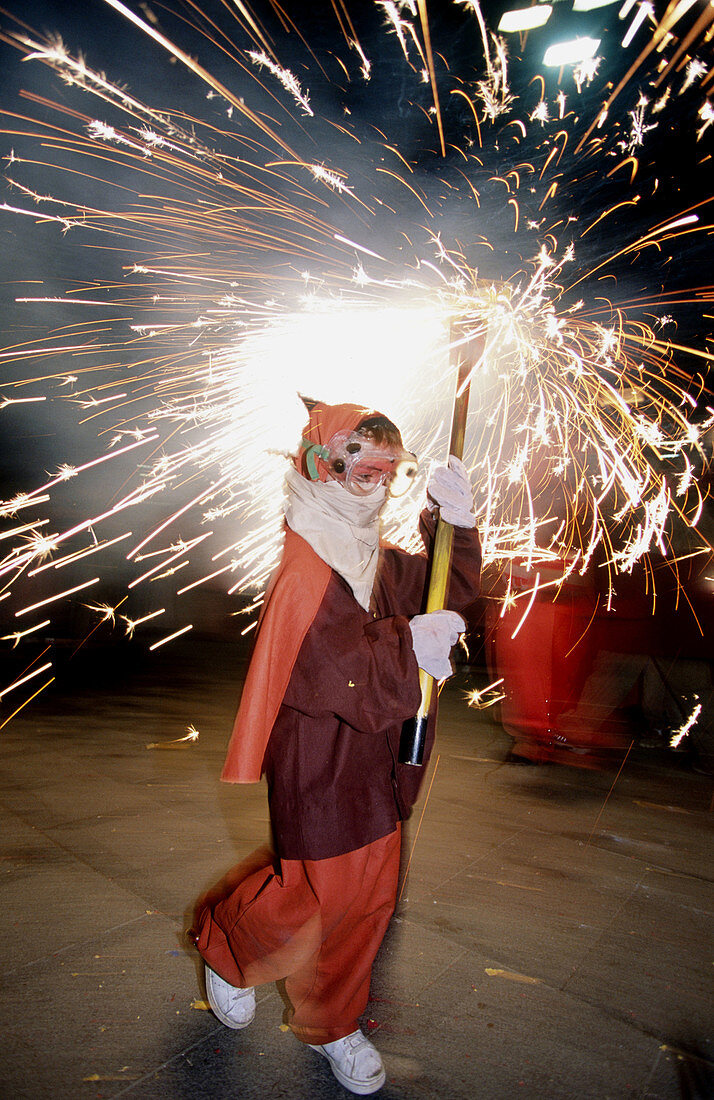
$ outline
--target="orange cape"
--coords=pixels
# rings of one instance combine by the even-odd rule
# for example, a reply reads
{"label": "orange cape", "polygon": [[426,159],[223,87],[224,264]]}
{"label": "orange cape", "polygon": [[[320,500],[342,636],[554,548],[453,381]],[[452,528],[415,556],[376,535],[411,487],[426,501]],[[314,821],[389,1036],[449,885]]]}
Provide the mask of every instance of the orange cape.
{"label": "orange cape", "polygon": [[[264,754],[300,649],[325,594],[332,570],[315,552],[305,540],[287,527],[282,559],[266,593],[255,645],[221,776],[227,782],[250,783],[260,779]],[[305,441],[318,445],[326,444],[337,431],[354,429],[375,411],[357,405],[347,404],[331,406],[317,402],[310,411],[310,421],[303,435]],[[306,476],[304,449],[296,461],[297,468]],[[321,481],[327,477],[326,467],[318,462]]]}
{"label": "orange cape", "polygon": [[286,527],[285,544],[281,564],[267,592],[255,647],[248,671],[221,778],[228,782],[249,783],[260,780],[263,759],[270,735],[289,682],[300,648],[321,603],[331,576],[331,569],[298,534]]}

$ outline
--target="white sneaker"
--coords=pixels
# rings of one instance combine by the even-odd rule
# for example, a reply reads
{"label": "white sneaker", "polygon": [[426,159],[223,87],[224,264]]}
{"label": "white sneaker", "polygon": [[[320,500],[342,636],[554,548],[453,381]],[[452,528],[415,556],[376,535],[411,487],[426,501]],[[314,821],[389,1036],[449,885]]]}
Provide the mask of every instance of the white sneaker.
{"label": "white sneaker", "polygon": [[345,1088],[355,1094],[366,1095],[377,1091],[385,1083],[386,1074],[379,1052],[359,1029],[353,1033],[336,1041],[320,1045],[309,1045],[329,1061],[334,1075]]}
{"label": "white sneaker", "polygon": [[249,1025],[255,1017],[256,1004],[254,987],[243,988],[231,986],[205,963],[205,978],[207,997],[212,1010],[219,1020],[229,1028],[240,1029]]}

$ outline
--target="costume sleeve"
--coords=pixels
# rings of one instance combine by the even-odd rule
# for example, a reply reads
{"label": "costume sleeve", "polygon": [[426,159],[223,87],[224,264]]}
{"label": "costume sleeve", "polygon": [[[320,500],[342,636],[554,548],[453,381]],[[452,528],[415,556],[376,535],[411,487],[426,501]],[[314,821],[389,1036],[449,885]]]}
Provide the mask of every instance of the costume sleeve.
{"label": "costume sleeve", "polygon": [[371,620],[361,611],[351,595],[335,580],[329,586],[320,608],[302,645],[282,704],[316,719],[323,714],[332,714],[354,729],[368,734],[384,731],[388,726],[405,720],[417,711],[420,699],[418,668],[412,645],[408,619],[400,615]]}
{"label": "costume sleeve", "polygon": [[[479,596],[482,553],[479,536],[477,530],[458,527],[454,527],[453,549],[449,581],[447,609],[459,611],[465,608]],[[420,516],[420,532],[428,555],[430,553],[436,529],[436,519],[426,508]]]}
{"label": "costume sleeve", "polygon": [[[394,546],[385,547],[383,561],[384,584],[393,592],[398,594],[398,610],[410,617],[423,613],[426,607],[428,571],[428,561],[436,529],[436,520],[426,508],[420,517],[419,528],[424,547],[424,552],[413,554]],[[449,610],[461,611],[475,600],[480,592],[481,550],[479,536],[476,530],[455,527],[447,606]]]}

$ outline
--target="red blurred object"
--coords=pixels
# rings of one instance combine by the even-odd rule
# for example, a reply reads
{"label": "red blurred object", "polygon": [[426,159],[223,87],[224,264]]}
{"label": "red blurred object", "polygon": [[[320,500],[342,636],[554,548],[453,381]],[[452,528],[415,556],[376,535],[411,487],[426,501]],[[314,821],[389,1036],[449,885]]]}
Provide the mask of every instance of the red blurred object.
{"label": "red blurred object", "polygon": [[[538,762],[556,762],[593,768],[621,757],[633,740],[645,741],[657,734],[666,748],[665,726],[685,717],[675,670],[681,659],[711,686],[711,629],[714,625],[714,594],[702,575],[677,577],[665,561],[649,571],[618,579],[618,592],[608,610],[606,595],[597,590],[594,577],[607,571],[567,572],[570,562],[556,561],[513,564],[510,589],[515,598],[501,614],[502,600],[489,600],[486,621],[486,657],[492,679],[502,678],[501,723],[514,740],[511,757]],[[490,594],[504,596],[506,590]]]}

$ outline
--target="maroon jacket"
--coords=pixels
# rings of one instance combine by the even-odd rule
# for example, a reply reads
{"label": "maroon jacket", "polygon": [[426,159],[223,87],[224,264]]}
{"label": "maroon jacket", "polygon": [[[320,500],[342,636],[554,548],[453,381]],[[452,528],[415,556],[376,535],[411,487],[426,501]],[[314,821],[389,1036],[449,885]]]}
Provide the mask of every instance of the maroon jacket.
{"label": "maroon jacket", "polygon": [[[399,764],[397,758],[402,722],[416,714],[420,701],[418,669],[412,646],[408,619],[423,612],[427,569],[427,554],[409,554],[395,547],[382,547],[369,613],[359,605],[346,582],[333,570],[319,609],[303,641],[262,762],[268,783],[271,822],[277,853],[285,859],[323,859],[353,851],[389,833],[408,815],[417,796],[425,768]],[[478,596],[481,555],[477,531],[455,528],[454,551],[448,607],[458,612]],[[421,534],[428,546],[435,527],[427,512],[422,517]],[[430,716],[424,765],[434,742],[435,712]]]}

